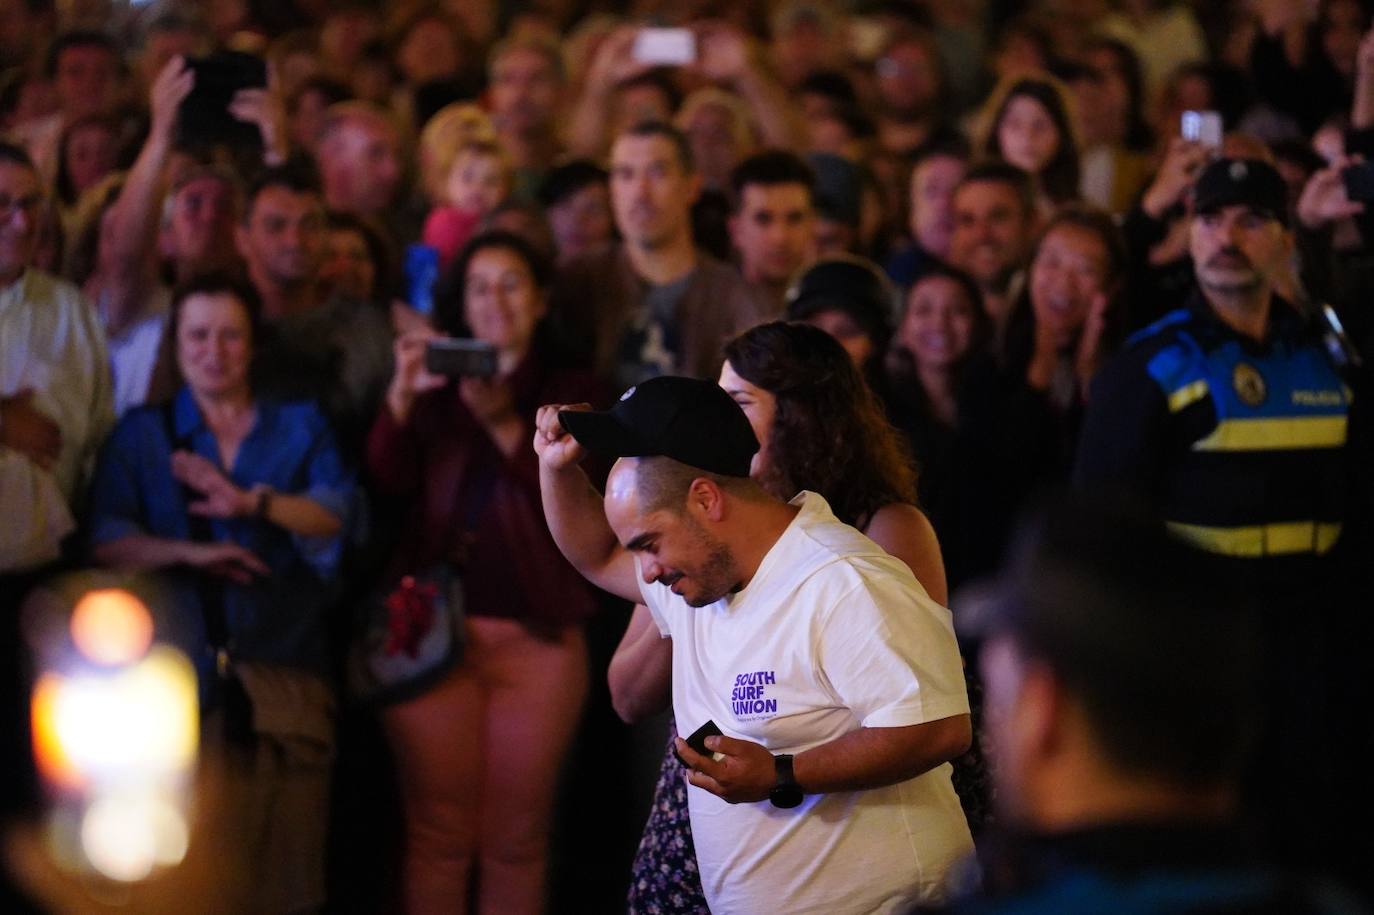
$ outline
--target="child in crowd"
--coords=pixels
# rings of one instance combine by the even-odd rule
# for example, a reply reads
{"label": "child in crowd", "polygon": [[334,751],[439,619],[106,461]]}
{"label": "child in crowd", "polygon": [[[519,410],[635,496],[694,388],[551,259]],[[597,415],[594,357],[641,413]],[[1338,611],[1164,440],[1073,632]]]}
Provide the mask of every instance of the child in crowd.
{"label": "child in crowd", "polygon": [[424,242],[438,250],[441,267],[446,267],[453,257],[477,231],[484,219],[494,211],[509,193],[512,181],[512,167],[499,146],[489,141],[469,141],[457,147],[442,184],[437,189],[438,199],[425,221],[422,236]]}

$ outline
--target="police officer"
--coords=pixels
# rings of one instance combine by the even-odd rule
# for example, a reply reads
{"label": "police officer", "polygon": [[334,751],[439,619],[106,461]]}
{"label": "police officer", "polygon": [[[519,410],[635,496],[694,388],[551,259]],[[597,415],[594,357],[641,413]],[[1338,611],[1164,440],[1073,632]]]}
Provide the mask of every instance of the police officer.
{"label": "police officer", "polygon": [[1275,281],[1287,268],[1293,249],[1282,180],[1274,168],[1256,160],[1222,159],[1205,168],[1196,184],[1189,243],[1198,284],[1187,303],[1137,334],[1094,383],[1074,475],[1080,488],[1120,487],[1150,501],[1177,532],[1214,554],[1246,558],[1327,554],[1340,536],[1343,501],[1341,464],[1351,395],[1325,352],[1319,332],[1273,290]]}
{"label": "police officer", "polygon": [[[1271,716],[1265,771],[1255,774],[1253,800],[1282,849],[1329,863],[1349,849],[1329,847],[1319,839],[1333,835],[1328,817],[1351,801],[1339,759],[1353,755],[1344,743],[1367,692],[1367,675],[1349,676],[1341,671],[1368,668],[1344,661],[1354,603],[1341,599],[1342,564],[1336,558],[1351,495],[1347,443],[1353,386],[1334,363],[1319,325],[1275,291],[1289,274],[1295,240],[1288,226],[1284,183],[1274,168],[1256,159],[1219,159],[1203,170],[1195,184],[1190,232],[1196,288],[1185,304],[1135,335],[1093,384],[1075,468],[1075,484],[1086,491],[1123,490],[1157,511],[1175,532],[1218,557],[1218,573],[1238,573],[1265,607]],[[1350,711],[1329,713],[1334,703]]]}

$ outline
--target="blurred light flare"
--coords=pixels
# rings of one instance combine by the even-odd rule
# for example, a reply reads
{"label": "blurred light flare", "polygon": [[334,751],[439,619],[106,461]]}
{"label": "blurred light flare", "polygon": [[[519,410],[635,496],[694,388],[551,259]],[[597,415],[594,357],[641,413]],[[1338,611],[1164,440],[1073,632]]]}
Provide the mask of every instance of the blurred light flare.
{"label": "blurred light flare", "polygon": [[110,589],[87,592],[73,610],[69,628],[77,651],[64,670],[48,669],[36,680],[31,702],[35,758],[41,773],[58,794],[49,822],[55,858],[69,862],[77,844],[86,863],[108,879],[129,883],[147,878],[155,868],[175,865],[184,858],[189,841],[186,807],[199,741],[199,702],[196,672],[182,651],[153,642],[152,616],[138,598],[124,591]]}
{"label": "blurred light flare", "polygon": [[82,848],[91,864],[104,875],[115,880],[130,882],[146,879],[155,867],[175,865],[184,858],[189,844],[189,838],[184,816],[174,801],[155,792],[144,794],[133,792],[104,795],[89,806],[80,826]]}
{"label": "blurred light flare", "polygon": [[122,589],[102,589],[88,592],[77,604],[73,611],[70,624],[71,635],[79,651],[93,662],[108,666],[131,664],[146,653],[153,639],[153,622],[148,610],[137,597]]}

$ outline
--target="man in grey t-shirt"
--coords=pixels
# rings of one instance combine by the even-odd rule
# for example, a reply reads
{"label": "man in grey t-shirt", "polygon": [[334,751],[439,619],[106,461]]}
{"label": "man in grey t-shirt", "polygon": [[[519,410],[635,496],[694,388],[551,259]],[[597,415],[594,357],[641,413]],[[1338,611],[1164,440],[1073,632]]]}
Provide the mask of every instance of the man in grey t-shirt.
{"label": "man in grey t-shirt", "polygon": [[701,185],[684,135],[668,125],[651,122],[627,130],[613,144],[610,185],[615,222],[623,241],[573,261],[563,269],[552,293],[551,314],[562,340],[600,372],[627,386],[662,373],[714,377],[720,364],[722,343],[765,316],[760,304],[736,269],[697,250],[692,237],[691,210]]}

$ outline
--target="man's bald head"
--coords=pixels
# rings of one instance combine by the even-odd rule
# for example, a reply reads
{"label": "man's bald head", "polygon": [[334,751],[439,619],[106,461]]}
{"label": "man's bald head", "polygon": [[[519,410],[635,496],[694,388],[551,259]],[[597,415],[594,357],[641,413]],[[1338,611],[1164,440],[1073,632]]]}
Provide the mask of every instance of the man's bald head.
{"label": "man's bald head", "polygon": [[320,133],[317,154],[326,201],[331,210],[365,216],[375,216],[385,211],[395,199],[402,172],[401,130],[390,114],[380,107],[368,102],[350,101],[330,106]]}
{"label": "man's bald head", "polygon": [[615,466],[630,476],[642,511],[646,514],[656,511],[665,510],[680,514],[684,511],[690,489],[696,480],[706,480],[723,492],[738,498],[754,499],[763,495],[762,491],[751,479],[718,474],[696,468],[670,458],[658,456],[654,457],[620,459]]}
{"label": "man's bald head", "polygon": [[749,479],[708,473],[665,457],[620,458],[607,480],[605,500],[606,518],[623,546],[637,556],[643,578],[669,587],[692,607],[706,606],[739,589],[745,576],[731,543],[730,527],[736,527],[735,534],[744,537],[732,512],[725,507],[732,497],[752,500],[769,498]]}

